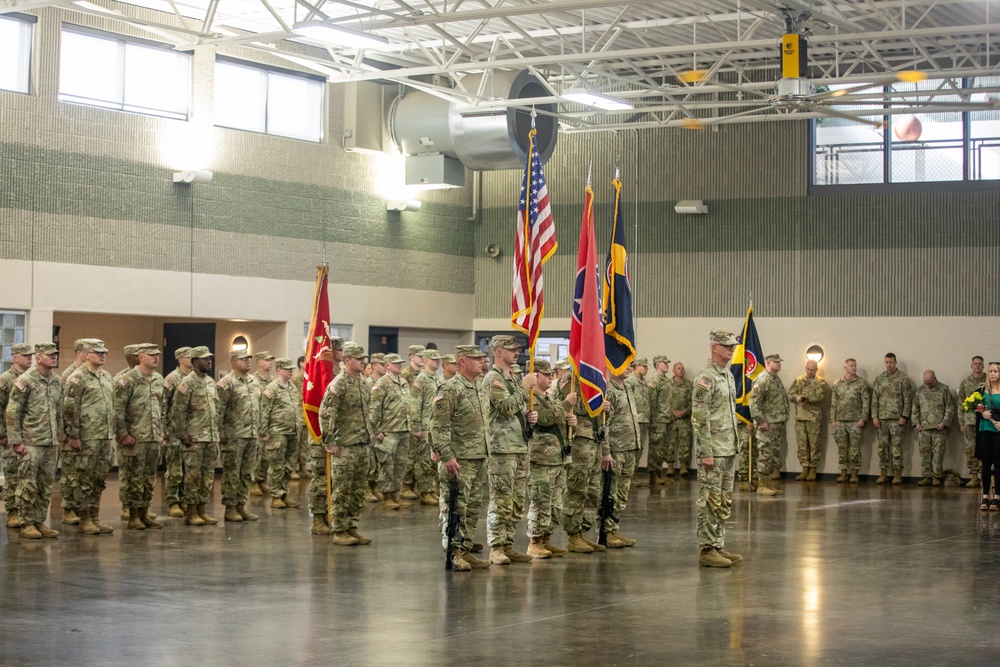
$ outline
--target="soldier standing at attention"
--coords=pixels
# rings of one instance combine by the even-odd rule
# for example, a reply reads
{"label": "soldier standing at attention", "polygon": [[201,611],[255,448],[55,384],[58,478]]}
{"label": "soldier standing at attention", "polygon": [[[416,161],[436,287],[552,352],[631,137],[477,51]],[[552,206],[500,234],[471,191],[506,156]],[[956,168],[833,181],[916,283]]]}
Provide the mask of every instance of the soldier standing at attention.
{"label": "soldier standing at attention", "polygon": [[477,382],[485,357],[477,345],[457,345],[455,349],[457,372],[453,378],[444,384],[434,400],[431,445],[440,462],[438,470],[442,492],[440,504],[442,536],[442,544],[447,549],[448,497],[449,479],[456,478],[458,482],[457,504],[459,544],[452,545],[455,572],[490,568],[491,561],[479,559],[472,555],[486,477],[486,462],[490,440],[488,425],[489,396],[485,389]]}
{"label": "soldier standing at attention", "polygon": [[108,350],[99,339],[88,339],[85,363],[70,376],[66,384],[63,408],[67,443],[76,453],[78,479],[76,485],[70,488],[72,507],[76,509],[80,517],[79,532],[90,535],[113,533],[113,528],[99,519],[100,501],[112,463],[112,444],[115,433],[114,385],[110,374],[102,368],[106,361]]}
{"label": "soldier standing at attention", "polygon": [[[670,361],[666,355],[655,355],[653,359],[655,376],[649,384],[650,388],[650,424],[649,451],[647,463],[650,485],[664,484],[667,480],[662,470],[662,465],[667,459],[667,441],[670,425],[673,420],[672,411],[669,404],[668,372]],[[672,475],[672,466],[669,473]]]}
{"label": "soldier standing at attention", "polygon": [[[648,372],[648,361],[644,358],[637,358],[632,365],[632,370],[625,381],[629,386],[635,399],[638,414],[641,446],[640,451],[636,458],[637,467],[649,444],[650,402],[650,388],[645,378]],[[642,487],[648,486],[648,481],[637,478],[633,475],[633,486]]]}
{"label": "soldier standing at attention", "polygon": [[[381,493],[378,489],[378,482],[379,468],[376,453],[374,448],[371,449],[371,460],[369,468],[369,482],[365,500],[370,503],[381,502],[383,498]],[[369,356],[369,364],[371,367],[371,374],[364,379],[370,391],[382,377],[386,375],[385,354],[381,353],[376,353]]]}
{"label": "soldier standing at attention", "polygon": [[[261,392],[263,388],[249,373],[251,356],[246,349],[231,350],[229,354],[232,371],[219,380],[216,386],[216,409],[222,464],[222,498],[225,509],[224,520],[228,522],[254,521],[260,518],[245,509],[249,487],[258,468],[258,459],[267,457],[261,454],[259,440],[261,434]],[[267,471],[267,460],[263,467]]]}
{"label": "soldier standing at attention", "polygon": [[457,374],[457,360],[454,354],[450,354],[441,356],[442,372],[442,380],[441,385],[452,378]]}
{"label": "soldier standing at attention", "polygon": [[631,370],[627,369],[620,375],[611,374],[609,378],[607,400],[609,407],[606,428],[608,437],[602,446],[602,456],[611,455],[614,474],[611,490],[614,507],[612,515],[605,518],[604,523],[608,548],[633,547],[636,543],[635,539],[626,537],[618,533],[620,520],[626,508],[637,454],[640,448],[637,404],[626,380]]}
{"label": "soldier standing at attention", "polygon": [[[323,441],[314,441],[310,436],[310,456],[312,463],[313,474],[308,487],[310,512],[313,518],[311,534],[316,535],[329,535],[331,531],[328,521],[327,510],[328,497],[327,492],[327,460],[328,454]],[[333,369],[339,369],[344,359],[345,342],[341,337],[330,338]],[[359,374],[366,390],[370,393],[370,388],[365,381],[363,374]],[[323,427],[321,422],[320,428],[322,432]],[[328,386],[325,391],[330,391]]]}
{"label": "soldier standing at attention", "polygon": [[164,487],[165,497],[168,507],[168,516],[175,518],[184,518],[184,511],[181,506],[184,473],[182,457],[182,446],[180,440],[172,433],[170,419],[171,409],[176,388],[187,374],[192,371],[191,347],[180,347],[175,350],[175,356],[178,366],[164,378],[163,413],[167,435],[167,441],[165,449],[165,460]]}
{"label": "soldier standing at attention", "polygon": [[667,392],[667,404],[672,420],[668,423],[666,440],[667,474],[671,474],[675,458],[679,459],[679,477],[687,476],[689,463],[691,459],[691,445],[692,435],[690,418],[691,410],[691,396],[693,388],[692,382],[685,377],[685,367],[679,362],[673,365],[673,374],[669,381],[665,379],[662,390]]}
{"label": "soldier standing at attention", "polygon": [[[273,368],[275,357],[268,351],[263,351],[255,354],[254,359],[257,370],[249,375],[258,383],[257,392],[258,400],[264,388],[274,379]],[[268,462],[266,456],[261,455],[258,447],[255,463],[255,469],[250,490],[250,495],[256,496],[260,495],[268,497],[271,493],[267,484],[268,468]]]}
{"label": "soldier standing at attention", "polygon": [[11,391],[17,378],[31,368],[33,347],[29,344],[20,343],[11,345],[12,367],[0,375],[0,458],[3,464],[3,471],[7,490],[4,495],[5,506],[8,516],[6,524],[7,528],[17,528],[21,526],[16,501],[16,494],[19,463],[19,459],[8,442],[5,414]]}
{"label": "soldier standing at attention", "polygon": [[858,471],[861,464],[861,449],[862,431],[870,411],[871,391],[866,381],[857,375],[857,361],[849,357],[844,364],[845,376],[834,383],[831,402],[831,425],[837,445],[840,474],[836,481],[840,483],[846,482],[859,483]]}
{"label": "soldier standing at attention", "polygon": [[817,377],[818,366],[816,361],[808,360],[805,365],[805,374],[796,378],[788,390],[788,400],[796,406],[796,431],[798,459],[803,470],[795,479],[799,481],[815,481],[817,471],[822,459],[821,444],[822,404],[829,388],[824,379]]}
{"label": "soldier standing at attention", "polygon": [[371,422],[374,433],[375,452],[379,468],[378,488],[382,495],[382,509],[395,510],[410,507],[410,503],[399,500],[397,495],[401,487],[405,471],[409,445],[411,404],[410,388],[401,375],[403,359],[398,355],[391,352],[385,356],[386,373],[376,384],[371,393]]}
{"label": "soldier standing at attention", "polygon": [[529,374],[519,381],[515,380],[510,371],[522,347],[512,335],[496,335],[491,340],[494,364],[483,380],[483,385],[489,396],[489,426],[491,434],[488,467],[489,490],[491,494],[487,518],[487,534],[491,546],[490,563],[504,565],[512,562],[530,562],[532,557],[515,550],[513,545],[516,528],[524,513],[530,468],[527,443],[527,432],[537,419],[537,412],[528,410],[528,393],[537,381],[535,374]]}
{"label": "soldier standing at attention", "polygon": [[877,429],[878,453],[880,464],[880,475],[875,483],[880,484],[886,483],[888,471],[891,467],[894,473],[892,484],[897,485],[902,483],[903,460],[902,455],[902,441],[905,435],[905,425],[910,416],[914,389],[914,384],[906,375],[898,370],[896,355],[890,352],[885,355],[885,371],[878,376],[873,384],[871,403],[871,411],[873,426]]}
{"label": "soldier standing at attention", "polygon": [[[436,349],[427,349],[421,353],[424,363],[424,368],[412,384],[414,408],[411,412],[411,430],[407,470],[408,484],[404,479],[404,487],[411,489],[422,505],[438,505],[438,498],[434,495],[435,485],[435,465],[430,456],[430,429],[433,401],[438,392],[439,382],[437,371],[441,357]],[[400,498],[407,498],[405,488]],[[417,420],[416,424],[412,423],[413,418]]]}
{"label": "soldier standing at attention", "polygon": [[788,416],[788,401],[783,384],[779,376],[782,360],[778,353],[765,356],[765,372],[756,378],[750,397],[750,407],[754,425],[755,441],[758,447],[758,487],[756,493],[763,496],[783,495],[784,491],[773,484],[772,473],[780,469],[779,459],[786,436],[786,423]]}
{"label": "soldier standing at attention", "polygon": [[288,496],[289,480],[292,469],[298,457],[297,431],[298,427],[297,415],[302,413],[300,399],[297,398],[295,386],[290,382],[293,371],[293,364],[291,358],[278,358],[275,362],[275,372],[277,377],[263,390],[261,400],[261,443],[269,462],[272,499],[271,507],[275,509],[298,508],[301,504]]}
{"label": "soldier standing at attention", "polygon": [[[711,359],[697,374],[693,382],[691,419],[698,459],[699,496],[697,503],[697,531],[700,550],[699,565],[709,567],[728,567],[743,560],[741,555],[725,551],[725,522],[731,515],[735,460],[737,451],[735,400],[736,393],[734,380],[729,365],[737,340],[734,334],[715,329],[710,332],[710,345]],[[782,390],[781,402],[788,407]],[[754,393],[760,385],[755,383]],[[761,484],[765,478],[761,472]]]}
{"label": "soldier standing at attention", "polygon": [[64,383],[75,370],[84,364],[86,356],[88,339],[77,339],[74,343],[74,362],[64,369],[60,375]]}
{"label": "soldier standing at attention", "polygon": [[[117,386],[120,379],[131,370],[137,366],[139,362],[138,357],[138,351],[144,344],[131,344],[124,346],[124,352],[127,364],[125,368],[119,371],[112,376],[113,385]],[[119,498],[121,502],[121,520],[126,521],[130,520],[130,515],[125,485],[120,483],[119,488]],[[122,463],[119,458],[120,452],[120,443],[116,448],[113,443],[112,465],[118,464],[119,472],[119,481],[121,482]]]}
{"label": "soldier standing at attention", "polygon": [[129,513],[127,530],[159,529],[164,526],[148,514],[152,500],[160,448],[166,440],[163,410],[164,379],[155,369],[159,366],[161,352],[154,344],[137,345],[137,366],[129,370],[115,382],[116,433],[119,445],[119,477],[122,490],[121,497]]}
{"label": "soldier standing at attention", "polygon": [[182,443],[185,474],[183,502],[186,506],[186,524],[195,526],[212,525],[219,523],[217,519],[207,514],[206,505],[212,494],[220,436],[217,412],[217,396],[216,385],[211,376],[214,355],[204,346],[197,346],[188,351],[192,361],[192,371],[178,385],[173,399],[170,416],[172,432]]}
{"label": "soldier standing at attention", "polygon": [[308,463],[308,442],[309,436],[301,404],[304,381],[305,356],[300,356],[297,361],[297,367],[290,380],[299,400],[299,408],[297,412],[297,435],[296,439],[298,452],[296,464],[290,476],[290,480],[298,480],[303,476],[309,476]]}
{"label": "soldier standing at attention", "polygon": [[[79,525],[80,519],[76,510],[80,509],[73,506],[72,489],[78,485],[77,465],[78,453],[69,446],[68,439],[64,439],[60,447],[59,454],[61,472],[60,481],[60,493],[63,510],[62,524],[67,525]],[[89,339],[77,339],[74,344],[75,361],[61,373],[63,391],[65,392],[68,379],[78,368],[84,364],[88,350]]]}
{"label": "soldier standing at attention", "polygon": [[[357,532],[359,516],[363,506],[370,462],[370,450],[374,432],[370,418],[373,393],[367,388],[363,375],[365,351],[361,346],[350,341],[342,345],[344,368],[327,388],[320,409],[320,420],[325,450],[331,458],[332,522],[333,544],[343,546],[366,545],[373,541]],[[317,518],[314,510],[313,534],[322,534],[322,526],[317,526]]]}
{"label": "soldier standing at attention", "polygon": [[[965,452],[968,468],[971,478],[965,485],[966,488],[980,488],[980,475],[982,463],[975,455],[976,425],[976,413],[972,411],[959,411],[959,418],[960,428],[965,446]],[[985,383],[984,360],[982,356],[976,355],[971,360],[971,374],[962,380],[958,392],[958,399],[959,403],[963,402],[967,397],[974,393]]]}
{"label": "soldier standing at attention", "polygon": [[421,445],[418,441],[423,439],[423,433],[420,429],[419,400],[419,377],[425,367],[426,359],[424,355],[427,350],[423,346],[413,345],[408,348],[409,356],[406,368],[401,370],[401,376],[408,386],[409,421],[410,429],[407,444],[407,458],[401,484],[397,491],[398,495],[396,502],[403,500],[414,500],[419,497],[412,490],[413,474],[413,447]]}
{"label": "soldier standing at attention", "polygon": [[923,385],[916,390],[912,407],[912,423],[919,434],[918,447],[921,459],[922,479],[917,483],[921,486],[941,486],[943,478],[943,461],[949,428],[955,416],[956,407],[948,386],[938,381],[933,370],[926,370],[923,375]]}
{"label": "soldier standing at attention", "polygon": [[8,444],[18,458],[17,488],[13,492],[21,523],[20,537],[27,539],[56,538],[60,533],[45,525],[55,481],[57,462],[57,447],[65,438],[63,418],[63,391],[61,379],[52,371],[58,367],[58,347],[52,341],[34,345],[35,366],[21,374],[14,382],[5,413]]}
{"label": "soldier standing at attention", "polygon": [[409,386],[419,374],[424,366],[424,360],[421,355],[425,349],[422,345],[412,345],[408,347],[408,362],[406,368],[400,371],[400,376]]}

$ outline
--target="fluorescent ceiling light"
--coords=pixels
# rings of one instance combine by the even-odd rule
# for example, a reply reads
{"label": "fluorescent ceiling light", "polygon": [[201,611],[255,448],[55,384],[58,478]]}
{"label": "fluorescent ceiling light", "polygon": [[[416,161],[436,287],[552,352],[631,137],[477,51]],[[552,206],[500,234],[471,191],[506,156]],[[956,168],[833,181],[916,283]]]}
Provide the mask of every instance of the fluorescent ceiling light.
{"label": "fluorescent ceiling light", "polygon": [[305,21],[294,24],[292,34],[317,41],[330,46],[366,49],[377,49],[388,45],[388,39],[317,20]]}
{"label": "fluorescent ceiling light", "polygon": [[610,111],[634,109],[634,105],[616,98],[602,95],[579,88],[575,88],[563,92],[562,97],[567,100]]}

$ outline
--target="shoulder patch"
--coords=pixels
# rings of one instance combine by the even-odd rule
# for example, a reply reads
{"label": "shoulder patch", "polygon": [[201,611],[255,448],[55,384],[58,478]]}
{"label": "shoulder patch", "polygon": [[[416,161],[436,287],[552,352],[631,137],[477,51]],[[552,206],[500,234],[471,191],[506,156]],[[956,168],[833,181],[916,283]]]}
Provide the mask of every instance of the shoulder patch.
{"label": "shoulder patch", "polygon": [[262,393],[266,396],[270,398],[272,394],[271,393],[270,389],[264,389]]}
{"label": "shoulder patch", "polygon": [[711,384],[706,377],[700,377],[697,382],[698,386],[702,387],[705,389],[711,389]]}
{"label": "shoulder patch", "polygon": [[24,391],[25,387],[24,386],[20,380],[16,380],[18,381],[15,381],[14,386],[18,388],[19,390]]}
{"label": "shoulder patch", "polygon": [[123,387],[127,386],[127,382],[126,382],[125,378],[121,378],[123,379],[119,380],[119,385]]}
{"label": "shoulder patch", "polygon": [[80,378],[74,375],[69,378],[69,381],[75,384],[78,384]]}
{"label": "shoulder patch", "polygon": [[443,399],[443,395],[444,394],[440,393],[433,398],[432,402],[436,403],[437,402]]}
{"label": "shoulder patch", "polygon": [[496,379],[492,382],[493,386],[501,388],[505,388],[505,384],[501,379]]}
{"label": "shoulder patch", "polygon": [[177,387],[177,391],[183,394],[187,394],[187,388],[183,385],[181,385]]}

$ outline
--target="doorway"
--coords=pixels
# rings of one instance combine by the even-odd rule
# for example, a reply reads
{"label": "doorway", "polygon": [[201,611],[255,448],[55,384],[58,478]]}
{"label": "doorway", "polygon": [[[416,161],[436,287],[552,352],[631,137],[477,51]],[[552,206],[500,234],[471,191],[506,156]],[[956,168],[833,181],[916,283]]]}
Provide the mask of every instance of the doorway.
{"label": "doorway", "polygon": [[162,372],[165,376],[174,370],[178,365],[174,355],[175,351],[181,347],[189,347],[204,346],[214,353],[216,330],[216,323],[163,323],[163,341]]}
{"label": "doorway", "polygon": [[399,329],[395,327],[373,327],[369,327],[368,353],[369,355],[377,353],[398,353],[398,349]]}

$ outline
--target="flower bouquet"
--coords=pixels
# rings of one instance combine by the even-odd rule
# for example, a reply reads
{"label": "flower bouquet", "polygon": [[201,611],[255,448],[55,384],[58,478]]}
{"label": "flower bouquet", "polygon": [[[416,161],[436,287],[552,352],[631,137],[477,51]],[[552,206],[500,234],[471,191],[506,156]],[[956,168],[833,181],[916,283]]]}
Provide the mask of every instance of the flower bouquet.
{"label": "flower bouquet", "polygon": [[963,412],[976,412],[981,413],[985,411],[985,407],[982,402],[983,401],[983,397],[981,393],[977,391],[965,398],[962,403]]}

